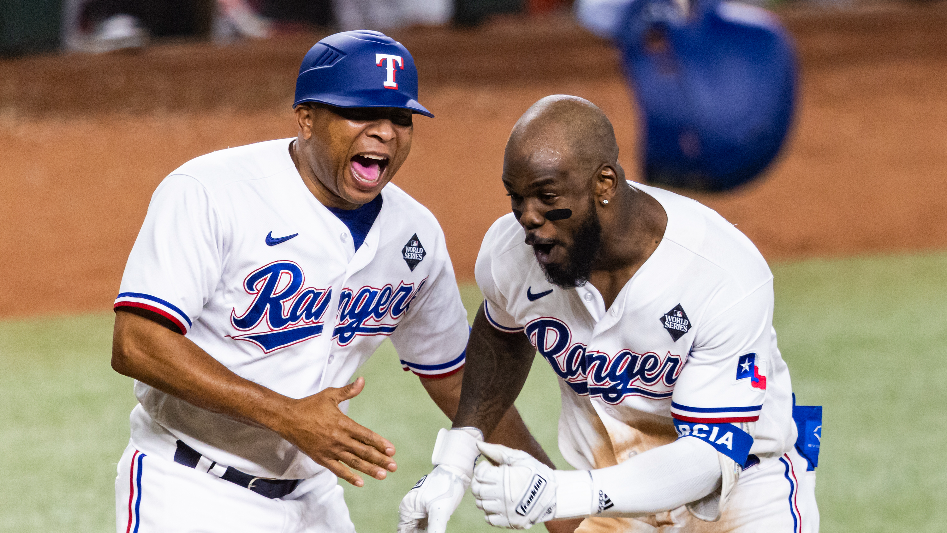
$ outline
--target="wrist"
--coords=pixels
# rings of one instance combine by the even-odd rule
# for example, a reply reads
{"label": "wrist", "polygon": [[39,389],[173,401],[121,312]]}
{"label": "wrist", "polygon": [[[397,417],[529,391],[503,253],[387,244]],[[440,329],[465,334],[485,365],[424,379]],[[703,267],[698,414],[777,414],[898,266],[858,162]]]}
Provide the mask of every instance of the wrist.
{"label": "wrist", "polygon": [[298,407],[295,405],[299,400],[277,394],[263,399],[257,407],[258,411],[248,418],[250,422],[267,428],[275,432],[285,439],[295,444],[295,432],[301,425],[298,419]]}
{"label": "wrist", "polygon": [[477,442],[483,442],[483,436],[479,429],[469,427],[464,428],[440,429],[437,437],[432,455],[432,464],[452,470],[461,475],[468,484],[472,477],[475,463],[480,453],[477,447]]}
{"label": "wrist", "polygon": [[556,508],[554,519],[584,517],[592,515],[597,503],[597,498],[595,494],[591,472],[587,470],[569,471],[557,470],[553,473],[556,483]]}

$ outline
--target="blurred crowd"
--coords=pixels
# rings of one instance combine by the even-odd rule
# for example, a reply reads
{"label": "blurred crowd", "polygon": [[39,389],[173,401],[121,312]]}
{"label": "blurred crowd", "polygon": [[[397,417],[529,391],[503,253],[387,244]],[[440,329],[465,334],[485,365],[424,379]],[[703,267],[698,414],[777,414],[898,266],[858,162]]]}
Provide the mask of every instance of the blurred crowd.
{"label": "blurred crowd", "polygon": [[573,0],[64,0],[63,33],[63,48],[72,51],[99,53],[144,47],[154,39],[169,37],[192,37],[212,39],[217,42],[228,42],[238,39],[262,39],[281,32],[312,28],[335,31],[368,28],[384,31],[411,25],[438,25],[475,26],[493,15],[511,13],[536,14],[572,8]]}

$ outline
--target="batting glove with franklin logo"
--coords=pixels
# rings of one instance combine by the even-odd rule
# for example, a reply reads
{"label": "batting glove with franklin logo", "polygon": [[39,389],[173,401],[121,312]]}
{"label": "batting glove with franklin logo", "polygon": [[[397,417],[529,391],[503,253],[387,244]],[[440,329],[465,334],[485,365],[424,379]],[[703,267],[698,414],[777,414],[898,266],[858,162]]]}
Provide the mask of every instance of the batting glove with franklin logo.
{"label": "batting glove with franklin logo", "polygon": [[527,529],[538,523],[555,518],[557,485],[556,472],[527,453],[500,445],[481,442],[476,445],[487,460],[480,462],[475,469],[471,488],[477,507],[486,513],[486,521],[494,526],[517,529]]}
{"label": "batting glove with franklin logo", "polygon": [[459,504],[470,483],[474,465],[480,453],[475,445],[483,440],[482,433],[475,428],[456,428],[451,430],[441,429],[438,434],[431,461],[435,466],[431,473],[421,478],[414,487],[403,499],[399,508],[399,518],[398,533],[444,533],[450,517]]}

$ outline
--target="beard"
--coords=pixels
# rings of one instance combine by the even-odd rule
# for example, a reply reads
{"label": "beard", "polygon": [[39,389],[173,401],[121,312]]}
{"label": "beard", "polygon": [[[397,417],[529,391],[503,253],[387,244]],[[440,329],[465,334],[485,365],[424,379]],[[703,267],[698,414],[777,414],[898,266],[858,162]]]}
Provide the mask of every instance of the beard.
{"label": "beard", "polygon": [[588,281],[601,246],[601,225],[595,209],[594,200],[592,200],[588,214],[582,221],[574,236],[572,245],[566,248],[567,258],[565,264],[540,264],[546,278],[550,283],[565,288],[572,288],[582,286]]}

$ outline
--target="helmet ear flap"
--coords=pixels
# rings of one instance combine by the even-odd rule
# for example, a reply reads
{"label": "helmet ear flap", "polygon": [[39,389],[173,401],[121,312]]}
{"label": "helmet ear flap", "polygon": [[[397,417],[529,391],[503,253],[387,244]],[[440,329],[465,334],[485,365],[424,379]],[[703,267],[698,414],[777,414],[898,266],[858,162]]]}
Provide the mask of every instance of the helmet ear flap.
{"label": "helmet ear flap", "polygon": [[634,92],[641,117],[643,178],[651,184],[712,191],[730,190],[757,178],[778,154],[788,133],[794,111],[797,79],[797,66],[791,39],[772,14],[760,8],[715,0],[699,0],[692,7],[690,15],[684,15],[673,0],[643,0],[632,3],[625,15],[623,25],[626,30],[619,38],[625,70]]}
{"label": "helmet ear flap", "polygon": [[418,102],[418,77],[413,57],[403,45],[380,32],[364,30],[354,30],[331,35],[316,43],[307,53],[301,63],[296,83],[294,107],[303,102],[318,102],[338,107],[391,107],[408,109],[415,113],[434,116]]}

